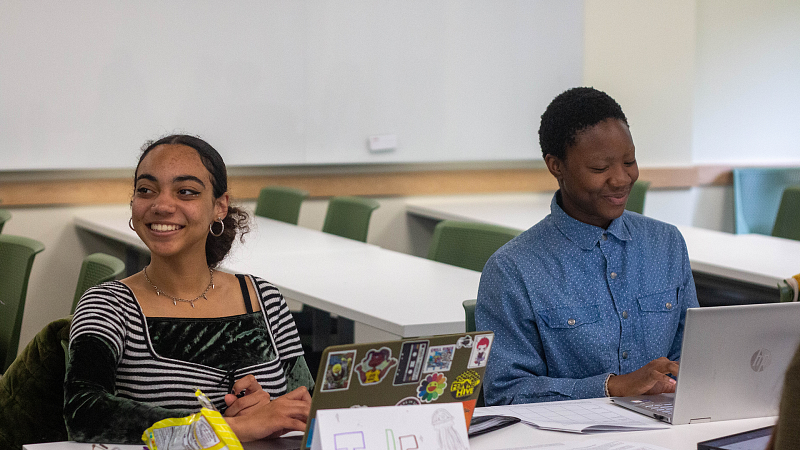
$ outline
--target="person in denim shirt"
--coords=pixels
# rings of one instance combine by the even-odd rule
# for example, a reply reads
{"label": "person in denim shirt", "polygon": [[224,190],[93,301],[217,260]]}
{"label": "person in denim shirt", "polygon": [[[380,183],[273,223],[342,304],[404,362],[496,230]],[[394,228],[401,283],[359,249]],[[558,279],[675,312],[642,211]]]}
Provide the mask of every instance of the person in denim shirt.
{"label": "person in denim shirt", "polygon": [[686,309],[698,306],[686,245],[676,227],[623,209],[632,186],[638,177],[635,149],[624,112],[610,96],[592,88],[573,88],[555,97],[543,115],[539,132],[541,147],[548,170],[558,180],[559,188],[551,201],[551,214],[497,251],[488,261],[482,273],[476,310],[477,329],[494,331],[495,337],[486,372],[484,391],[487,404],[492,405],[674,392]]}

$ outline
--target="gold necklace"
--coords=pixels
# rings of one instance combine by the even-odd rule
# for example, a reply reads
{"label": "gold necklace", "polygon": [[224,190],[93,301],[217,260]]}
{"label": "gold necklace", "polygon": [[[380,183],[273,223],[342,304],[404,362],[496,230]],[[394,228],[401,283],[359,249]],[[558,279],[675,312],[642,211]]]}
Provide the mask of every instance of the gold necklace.
{"label": "gold necklace", "polygon": [[163,295],[172,299],[174,305],[177,305],[177,302],[181,302],[190,303],[194,309],[194,302],[201,298],[208,300],[206,296],[209,290],[214,288],[213,279],[213,274],[214,270],[209,267],[210,279],[209,283],[203,292],[195,298],[190,300],[176,297],[168,294],[162,290],[153,283],[148,276],[147,271],[147,266],[145,266],[144,271],[144,276],[147,282],[153,287],[155,291],[158,296]]}

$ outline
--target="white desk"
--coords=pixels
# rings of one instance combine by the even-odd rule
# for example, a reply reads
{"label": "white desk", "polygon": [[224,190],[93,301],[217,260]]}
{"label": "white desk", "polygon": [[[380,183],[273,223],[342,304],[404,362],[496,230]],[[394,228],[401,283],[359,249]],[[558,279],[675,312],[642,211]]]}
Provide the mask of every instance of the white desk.
{"label": "white desk", "polygon": [[[693,271],[732,279],[775,289],[780,280],[790,277],[800,271],[800,242],[786,239],[754,234],[739,235],[687,226],[678,226],[686,241]],[[465,197],[460,196],[413,200],[406,203],[407,213],[432,219],[472,221],[493,224],[525,230],[533,225],[550,213],[550,202],[553,192],[539,193],[474,196]]]}
{"label": "white desk", "polygon": [[590,439],[616,440],[656,445],[673,450],[696,450],[698,442],[721,437],[741,432],[774,425],[776,417],[765,418],[747,419],[696,424],[671,426],[670,429],[589,434],[575,434],[552,431],[539,430],[523,424],[518,424],[480,436],[470,439],[470,450],[494,450],[541,446],[548,449],[558,450],[557,446],[546,445],[564,442],[578,442]]}
{"label": "white desk", "polygon": [[[698,442],[772,425],[776,419],[772,417],[675,426],[661,430],[603,433],[587,435],[538,430],[527,425],[518,424],[470,439],[469,443],[472,450],[491,450],[533,448],[537,446],[556,450],[560,447],[551,444],[566,442],[578,442],[594,439],[614,440],[643,443],[660,446],[673,450],[696,450]],[[291,439],[265,440],[242,444],[245,450],[281,450],[295,447],[300,444],[297,438]],[[57,442],[53,443],[25,445],[24,450],[94,450],[91,444],[72,442]],[[109,449],[118,447],[122,450],[142,450],[142,445],[106,445]]]}
{"label": "white desk", "polygon": [[[464,332],[464,314],[461,301],[476,297],[480,273],[389,250],[321,232],[260,217],[254,217],[251,232],[246,236],[244,245],[236,244],[229,257],[220,265],[223,270],[236,273],[251,273],[276,284],[285,297],[352,320],[356,322],[355,341],[359,342],[438,334]],[[93,209],[74,219],[77,226],[136,248],[146,250],[136,234],[128,228],[129,209],[116,206]]]}

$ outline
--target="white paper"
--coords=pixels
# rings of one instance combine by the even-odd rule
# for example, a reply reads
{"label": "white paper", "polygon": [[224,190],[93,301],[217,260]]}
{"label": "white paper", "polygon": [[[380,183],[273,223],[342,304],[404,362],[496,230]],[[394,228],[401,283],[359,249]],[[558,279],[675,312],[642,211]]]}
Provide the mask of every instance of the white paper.
{"label": "white paper", "polygon": [[527,404],[476,408],[473,418],[485,415],[504,415],[520,418],[523,423],[542,429],[579,433],[613,431],[626,431],[650,429],[667,429],[668,425],[645,416],[609,403],[605,398],[574,401],[537,403]]}
{"label": "white paper", "polygon": [[383,448],[390,450],[469,450],[469,445],[463,407],[459,401],[455,403],[420,405],[319,410],[316,415],[311,450],[353,450]]}

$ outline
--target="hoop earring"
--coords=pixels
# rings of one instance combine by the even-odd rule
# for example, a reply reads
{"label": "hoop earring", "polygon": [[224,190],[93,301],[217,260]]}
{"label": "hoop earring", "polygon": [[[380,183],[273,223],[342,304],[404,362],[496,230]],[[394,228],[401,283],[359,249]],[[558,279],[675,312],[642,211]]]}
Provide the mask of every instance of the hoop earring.
{"label": "hoop earring", "polygon": [[[221,218],[216,220],[216,221],[211,223],[209,226],[209,232],[212,236],[217,237],[221,236],[223,234],[225,227],[224,223]],[[213,230],[213,226],[216,222],[220,223],[221,227],[221,229],[219,233],[214,233]]]}
{"label": "hoop earring", "polygon": [[134,231],[136,231],[133,225],[132,220],[132,216],[129,220],[129,228]]}

